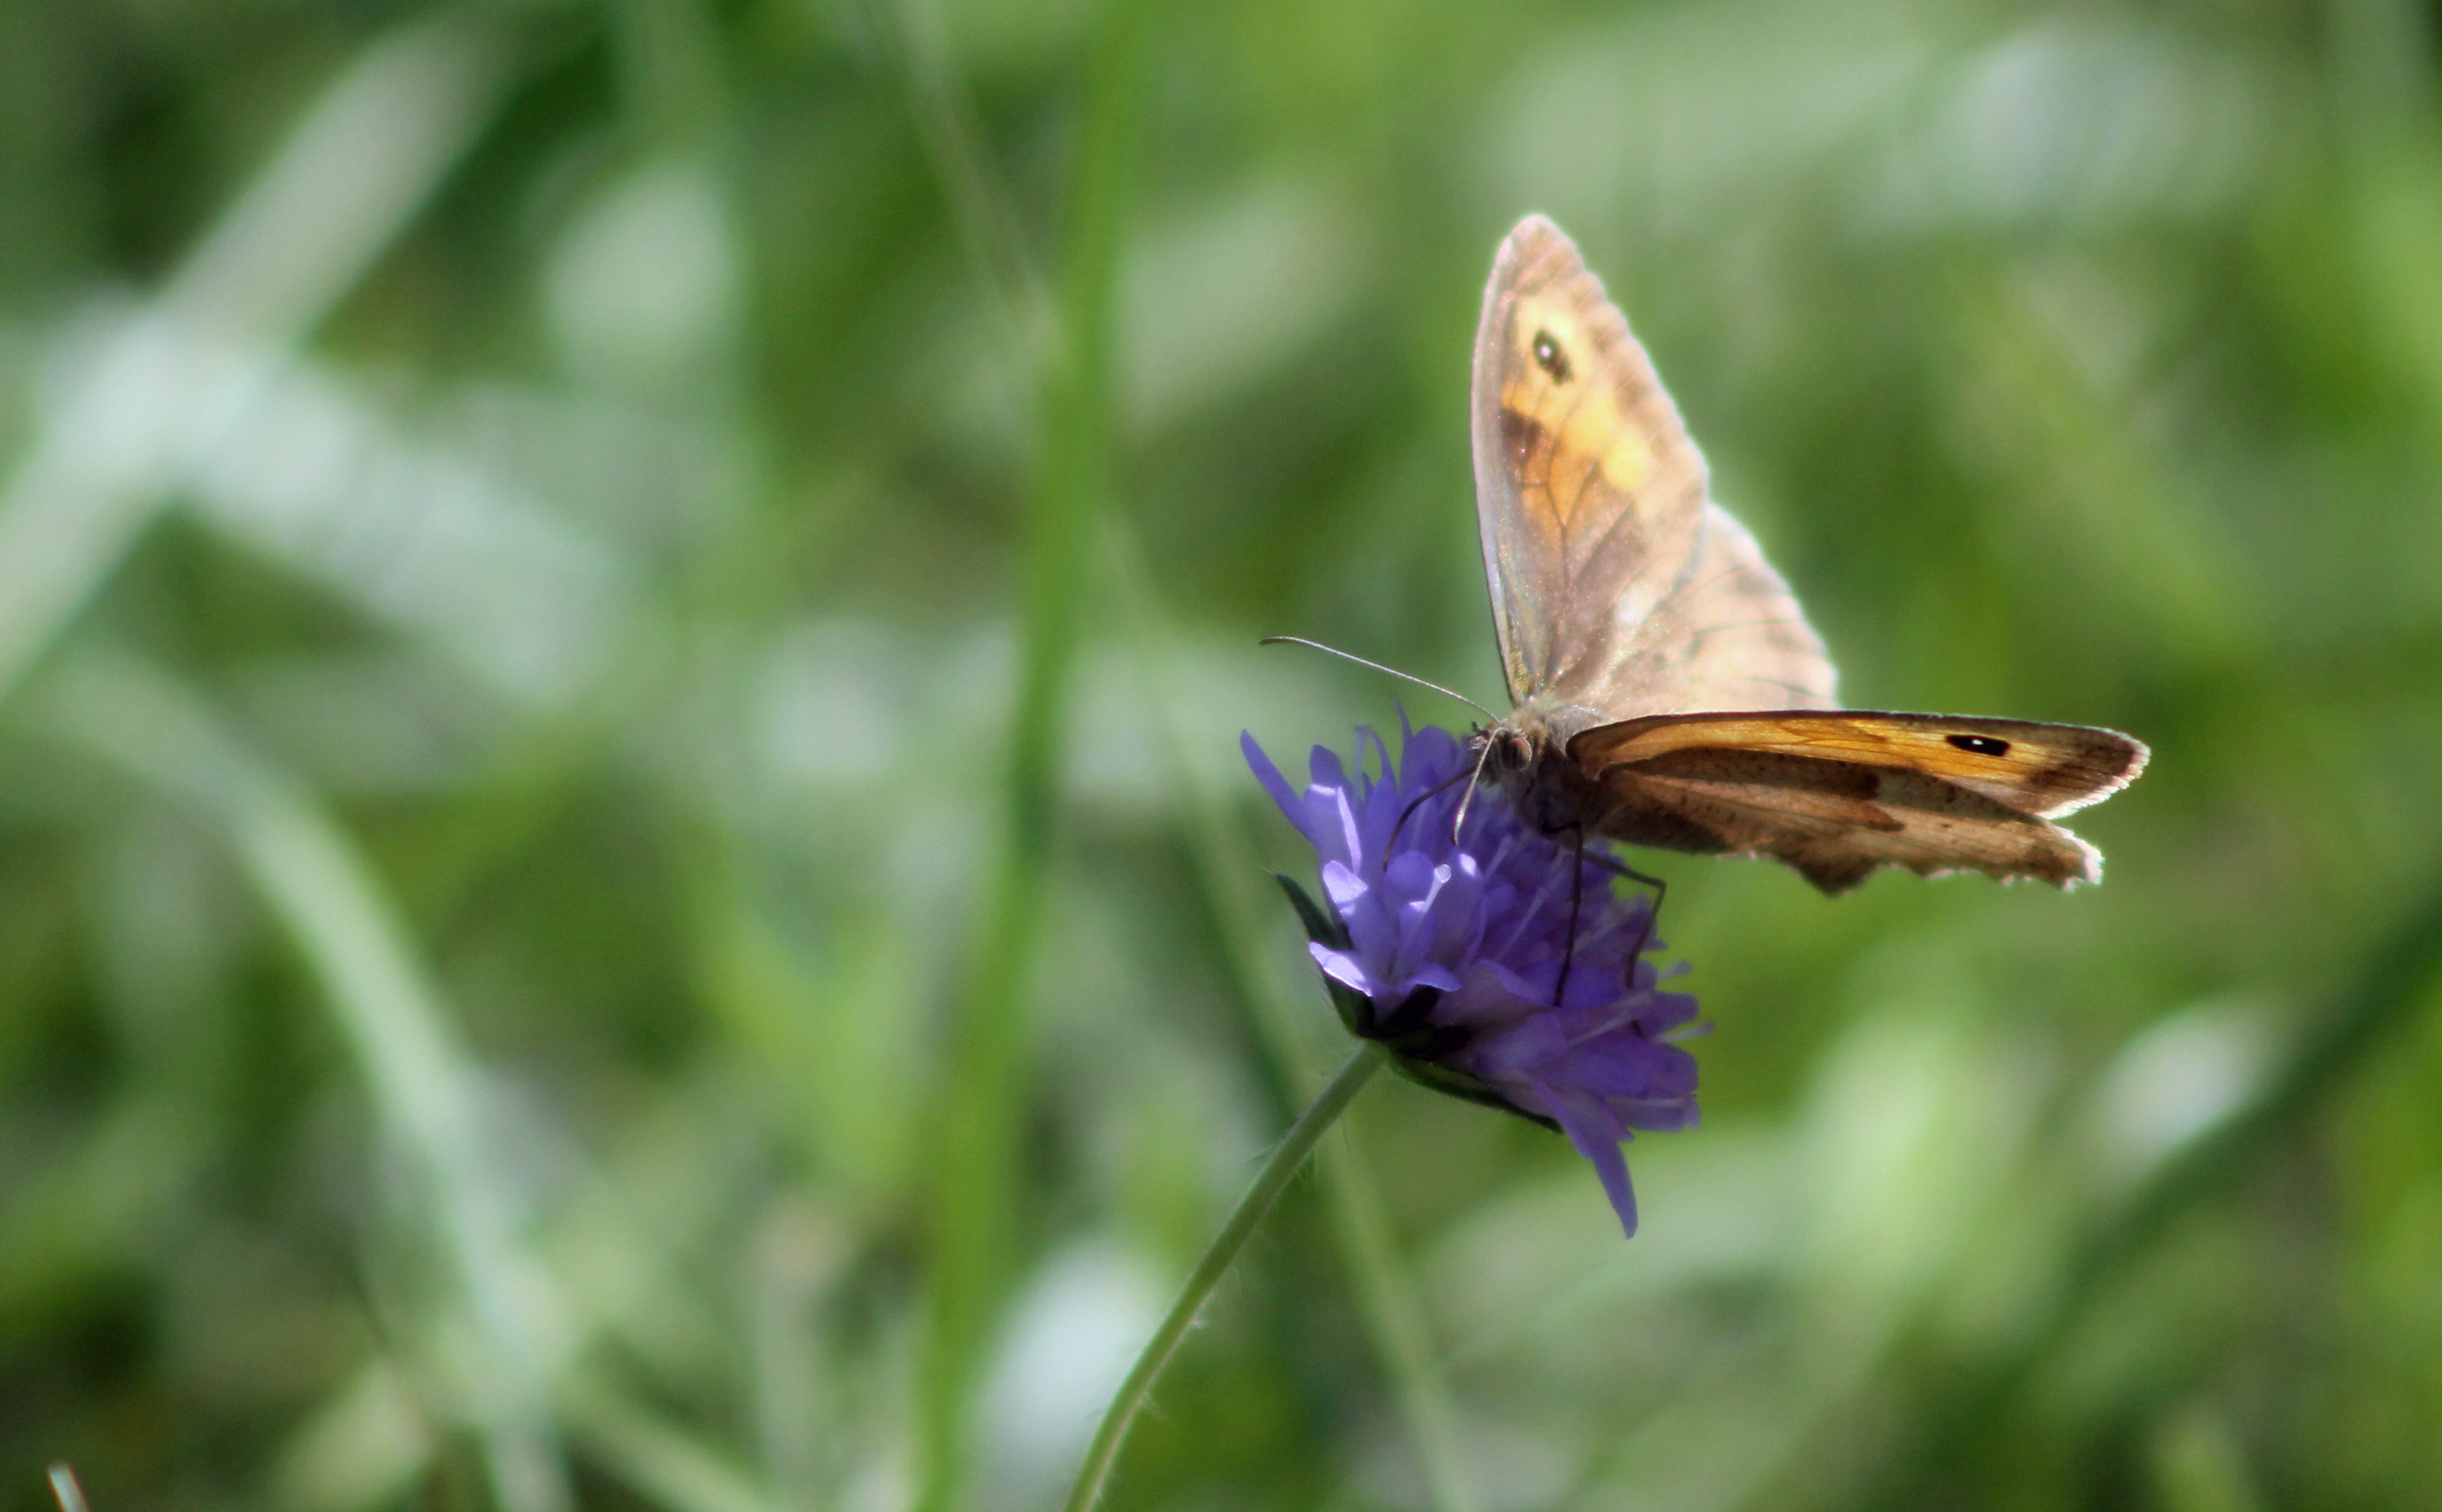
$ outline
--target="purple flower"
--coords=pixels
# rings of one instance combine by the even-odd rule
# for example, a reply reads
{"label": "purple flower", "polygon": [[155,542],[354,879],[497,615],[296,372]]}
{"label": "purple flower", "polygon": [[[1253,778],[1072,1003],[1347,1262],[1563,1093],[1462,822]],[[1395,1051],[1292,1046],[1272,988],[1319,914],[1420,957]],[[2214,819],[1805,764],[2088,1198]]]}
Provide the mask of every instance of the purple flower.
{"label": "purple flower", "polygon": [[[1562,1131],[1595,1167],[1627,1232],[1636,1227],[1634,1198],[1619,1145],[1636,1130],[1674,1131],[1695,1123],[1696,1062],[1671,1040],[1688,1030],[1698,1010],[1692,995],[1658,991],[1647,900],[1617,896],[1607,870],[1583,863],[1573,946],[1570,848],[1528,828],[1496,789],[1479,789],[1454,834],[1469,767],[1463,741],[1442,728],[1404,729],[1403,752],[1396,767],[1379,737],[1358,730],[1358,772],[1352,777],[1335,752],[1315,747],[1306,790],[1296,792],[1248,735],[1241,742],[1253,773],[1318,852],[1328,912],[1283,879],[1306,923],[1312,954],[1351,1032],[1385,1044],[1402,1071],[1434,1088],[1506,1109]],[[1369,743],[1379,771],[1363,771]]]}

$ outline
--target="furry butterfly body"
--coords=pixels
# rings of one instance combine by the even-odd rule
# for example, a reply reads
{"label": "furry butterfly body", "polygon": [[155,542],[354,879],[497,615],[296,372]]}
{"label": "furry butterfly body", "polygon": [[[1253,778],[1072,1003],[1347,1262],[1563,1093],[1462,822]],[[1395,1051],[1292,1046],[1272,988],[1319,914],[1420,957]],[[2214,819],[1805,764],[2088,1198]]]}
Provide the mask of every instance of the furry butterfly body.
{"label": "furry butterfly body", "polygon": [[1832,662],[1792,594],[1745,528],[1708,497],[1705,466],[1643,351],[1570,240],[1547,220],[1530,216],[1504,239],[1486,292],[1474,356],[1471,415],[1479,515],[1495,628],[1513,712],[1475,734],[1480,763],[1539,829],[1698,853],[1767,855],[1787,863],[1827,892],[1846,891],[1886,864],[1926,874],[1963,869],[2067,884],[2100,880],[2100,853],[2051,821],[2132,782],[2148,757],[2143,744],[2110,730],[2005,720],[1838,710]]}

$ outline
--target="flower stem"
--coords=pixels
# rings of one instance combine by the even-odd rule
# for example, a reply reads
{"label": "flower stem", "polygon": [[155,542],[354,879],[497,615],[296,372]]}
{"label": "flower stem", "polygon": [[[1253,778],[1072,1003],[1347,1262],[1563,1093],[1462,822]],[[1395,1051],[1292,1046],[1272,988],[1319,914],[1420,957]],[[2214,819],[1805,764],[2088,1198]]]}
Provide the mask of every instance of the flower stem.
{"label": "flower stem", "polygon": [[1148,1399],[1152,1389],[1212,1291],[1321,1137],[1383,1065],[1384,1053],[1377,1045],[1362,1044],[1291,1126],[1185,1283],[1178,1297],[1116,1394],[1094,1436],[1065,1507],[1065,1512],[1089,1512],[1096,1506],[1127,1433]]}

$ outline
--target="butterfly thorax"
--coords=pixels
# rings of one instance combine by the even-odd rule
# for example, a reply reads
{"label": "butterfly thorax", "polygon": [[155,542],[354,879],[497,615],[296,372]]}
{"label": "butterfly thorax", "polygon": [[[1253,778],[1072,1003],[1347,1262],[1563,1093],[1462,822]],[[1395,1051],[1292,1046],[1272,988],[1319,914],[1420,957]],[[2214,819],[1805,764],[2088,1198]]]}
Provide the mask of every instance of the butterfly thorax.
{"label": "butterfly thorax", "polygon": [[1532,698],[1506,718],[1475,731],[1473,755],[1482,760],[1485,779],[1508,796],[1522,819],[1544,834],[1558,833],[1587,823],[1601,799],[1596,786],[1567,755],[1568,740],[1583,730],[1608,722],[1598,711],[1571,703],[1549,703]]}

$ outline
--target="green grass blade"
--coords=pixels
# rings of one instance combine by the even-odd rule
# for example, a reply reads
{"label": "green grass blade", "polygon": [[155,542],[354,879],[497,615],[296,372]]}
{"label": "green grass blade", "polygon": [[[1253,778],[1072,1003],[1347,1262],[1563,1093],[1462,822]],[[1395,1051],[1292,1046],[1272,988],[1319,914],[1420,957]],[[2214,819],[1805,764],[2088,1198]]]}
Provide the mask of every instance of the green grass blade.
{"label": "green grass blade", "polygon": [[781,1512],[777,1504],[746,1473],[695,1437],[640,1407],[600,1382],[576,1375],[562,1382],[554,1395],[574,1439],[590,1457],[600,1460],[627,1485],[669,1512]]}
{"label": "green grass blade", "polygon": [[1433,1505],[1442,1512],[1472,1512],[1479,1504],[1463,1465],[1455,1430],[1454,1411],[1439,1366],[1418,1285],[1403,1260],[1373,1164],[1365,1154],[1359,1128],[1352,1121],[1339,1141],[1325,1145],[1319,1163],[1333,1230],[1373,1346],[1389,1379]]}
{"label": "green grass blade", "polygon": [[1144,8],[1140,0],[1116,0],[1106,16],[1076,163],[1060,297],[1061,334],[1037,390],[1040,461],[1021,546],[1020,671],[1005,773],[1001,829],[975,943],[951,1037],[936,1116],[929,1313],[918,1390],[920,1507],[937,1511],[954,1503],[962,1476],[970,1401],[985,1340],[1016,1266],[1022,1128],[1031,1026],[1025,994],[1035,955],[1050,854],[1063,736],[1097,516],[1103,502],[1113,426],[1111,347],[1119,243],[1136,119]]}
{"label": "green grass blade", "polygon": [[60,1512],[90,1512],[89,1506],[74,1469],[67,1462],[55,1462],[48,1469],[48,1479]]}
{"label": "green grass blade", "polygon": [[191,803],[224,832],[245,868],[306,960],[374,1097],[383,1125],[414,1165],[438,1248],[450,1264],[487,1349],[468,1408],[483,1438],[494,1495],[504,1512],[558,1512],[572,1504],[544,1395],[546,1282],[518,1231],[517,1204],[483,1138],[473,1067],[434,983],[370,865],[311,796],[236,742],[190,691],[138,663],[94,656],[62,670],[48,710],[69,734],[135,774]]}
{"label": "green grass blade", "polygon": [[308,112],[269,164],[172,278],[155,308],[128,322],[0,486],[0,697],[8,693],[107,576],[184,476],[244,410],[287,352],[306,337],[427,202],[499,105],[510,75],[506,45],[491,25],[458,16],[412,24],[372,45]]}
{"label": "green grass blade", "polygon": [[891,8],[889,33],[908,91],[910,107],[963,249],[980,284],[992,292],[993,307],[1017,363],[1038,367],[1057,345],[1056,319],[1044,281],[1018,232],[1015,218],[979,144],[974,115],[951,67],[938,12],[928,0],[898,0]]}
{"label": "green grass blade", "polygon": [[310,334],[410,224],[492,118],[513,77],[511,40],[495,20],[456,12],[410,23],[374,41],[311,107],[273,157],[184,262],[163,291],[163,301],[184,320],[226,337],[282,349]]}

